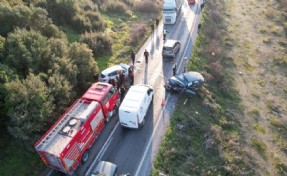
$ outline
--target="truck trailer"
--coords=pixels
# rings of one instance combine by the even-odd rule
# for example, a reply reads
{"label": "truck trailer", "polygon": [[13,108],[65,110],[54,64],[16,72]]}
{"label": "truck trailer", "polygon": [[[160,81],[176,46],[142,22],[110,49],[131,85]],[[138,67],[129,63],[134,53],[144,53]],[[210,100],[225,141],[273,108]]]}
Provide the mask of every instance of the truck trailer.
{"label": "truck trailer", "polygon": [[177,17],[180,14],[183,2],[182,0],[164,0],[163,7],[163,23],[166,24],[175,24]]}
{"label": "truck trailer", "polygon": [[79,164],[87,161],[89,157],[89,153],[88,151],[103,129],[105,125],[105,121],[107,122],[112,116],[116,114],[120,103],[119,93],[113,86],[107,83],[95,83],[89,88],[81,98],[75,101],[71,107],[67,110],[35,145],[35,148],[46,165],[61,172],[71,175],[75,171]]}

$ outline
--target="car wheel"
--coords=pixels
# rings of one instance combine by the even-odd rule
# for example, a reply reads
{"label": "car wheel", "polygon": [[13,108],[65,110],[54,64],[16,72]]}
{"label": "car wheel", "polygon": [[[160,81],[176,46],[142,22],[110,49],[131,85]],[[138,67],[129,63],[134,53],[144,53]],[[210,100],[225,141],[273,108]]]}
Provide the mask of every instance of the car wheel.
{"label": "car wheel", "polygon": [[89,153],[87,149],[82,156],[81,160],[82,164],[86,163],[87,162],[89,158]]}

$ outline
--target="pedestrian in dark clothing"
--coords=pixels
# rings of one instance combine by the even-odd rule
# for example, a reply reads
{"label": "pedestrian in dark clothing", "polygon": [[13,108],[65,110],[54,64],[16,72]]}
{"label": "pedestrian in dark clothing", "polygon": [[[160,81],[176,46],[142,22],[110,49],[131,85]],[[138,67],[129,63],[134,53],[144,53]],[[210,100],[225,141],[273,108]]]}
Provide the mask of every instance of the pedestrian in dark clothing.
{"label": "pedestrian in dark clothing", "polygon": [[125,82],[125,76],[123,72],[124,71],[120,71],[119,78],[122,86]]}
{"label": "pedestrian in dark clothing", "polygon": [[148,51],[145,49],[144,55],[145,57],[146,65],[148,63],[148,59],[149,55]]}
{"label": "pedestrian in dark clothing", "polygon": [[154,30],[154,24],[152,24],[151,27],[152,33]]}
{"label": "pedestrian in dark clothing", "polygon": [[168,32],[165,28],[163,31],[163,40],[167,39],[166,38],[166,36]]}
{"label": "pedestrian in dark clothing", "polygon": [[117,86],[118,91],[121,86],[121,82],[119,76],[117,74],[115,81],[115,82]]}
{"label": "pedestrian in dark clothing", "polygon": [[133,65],[134,65],[135,59],[135,54],[133,50],[130,55]]}
{"label": "pedestrian in dark clothing", "polygon": [[176,74],[176,71],[177,67],[176,69],[177,65],[178,64],[174,63],[172,68],[173,70],[173,76],[177,75]]}
{"label": "pedestrian in dark clothing", "polygon": [[109,78],[108,83],[111,84],[112,84],[112,78]]}
{"label": "pedestrian in dark clothing", "polygon": [[123,86],[121,86],[120,90],[120,94],[121,98],[120,96],[121,102],[122,102],[124,98],[125,94],[125,87]]}
{"label": "pedestrian in dark clothing", "polygon": [[115,79],[111,79],[111,84],[115,87],[116,86],[115,81]]}
{"label": "pedestrian in dark clothing", "polygon": [[135,84],[134,83],[134,74],[132,70],[130,68],[129,70],[130,84],[131,85]]}
{"label": "pedestrian in dark clothing", "polygon": [[159,19],[156,19],[156,26],[160,25],[159,24]]}

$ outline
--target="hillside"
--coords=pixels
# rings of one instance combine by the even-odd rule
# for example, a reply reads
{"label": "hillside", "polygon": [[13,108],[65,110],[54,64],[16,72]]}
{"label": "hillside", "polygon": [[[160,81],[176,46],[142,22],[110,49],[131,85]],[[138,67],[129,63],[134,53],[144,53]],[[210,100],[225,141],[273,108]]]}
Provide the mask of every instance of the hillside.
{"label": "hillside", "polygon": [[153,176],[161,172],[168,175],[274,175],[287,176],[287,110],[286,98],[287,94],[287,62],[286,57],[287,45],[286,41],[287,31],[287,1],[278,0],[262,1],[256,0],[252,1],[244,0],[238,1],[234,0],[228,1],[219,0],[215,1],[208,1],[203,11],[202,24],[199,36],[195,44],[196,48],[193,52],[192,62],[190,68],[202,72],[207,80],[205,86],[199,96],[187,97],[181,96],[154,165]]}

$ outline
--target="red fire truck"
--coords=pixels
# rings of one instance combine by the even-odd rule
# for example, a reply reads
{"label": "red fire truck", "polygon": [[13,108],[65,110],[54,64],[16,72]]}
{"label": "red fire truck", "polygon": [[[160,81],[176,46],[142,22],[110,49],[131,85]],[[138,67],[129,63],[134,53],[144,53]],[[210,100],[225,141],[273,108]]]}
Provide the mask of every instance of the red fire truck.
{"label": "red fire truck", "polygon": [[73,104],[45,134],[35,145],[35,148],[45,163],[47,165],[55,169],[70,175],[74,172],[78,165],[87,161],[89,156],[88,151],[104,127],[105,126],[105,122],[117,112],[120,102],[119,93],[113,86],[107,83],[95,83],[88,89],[84,95]]}

